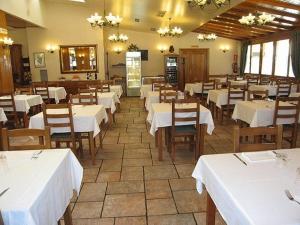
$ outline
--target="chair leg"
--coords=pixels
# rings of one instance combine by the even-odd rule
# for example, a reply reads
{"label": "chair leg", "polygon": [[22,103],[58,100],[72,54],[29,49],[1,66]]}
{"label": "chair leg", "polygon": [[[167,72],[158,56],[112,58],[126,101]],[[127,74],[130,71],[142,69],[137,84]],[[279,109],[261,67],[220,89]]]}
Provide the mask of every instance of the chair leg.
{"label": "chair leg", "polygon": [[172,142],[171,157],[174,162],[175,160],[176,154],[175,139],[174,137],[172,140]]}

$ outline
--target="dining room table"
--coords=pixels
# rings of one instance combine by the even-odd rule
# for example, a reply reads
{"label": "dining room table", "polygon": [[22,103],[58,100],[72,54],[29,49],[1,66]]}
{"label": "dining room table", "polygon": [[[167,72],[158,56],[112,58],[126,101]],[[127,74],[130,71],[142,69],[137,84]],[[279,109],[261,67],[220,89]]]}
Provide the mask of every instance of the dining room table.
{"label": "dining room table", "polygon": [[[74,132],[79,133],[88,133],[88,137],[90,144],[90,149],[92,161],[94,164],[95,160],[96,151],[95,146],[95,140],[94,140],[97,135],[101,135],[102,130],[101,123],[108,123],[108,116],[104,106],[102,105],[73,105],[72,107],[74,130]],[[44,125],[43,112],[35,115],[30,118],[29,128],[38,129],[44,129]],[[51,134],[56,133],[67,133],[71,131],[67,128],[51,128]],[[50,113],[55,113],[60,114],[65,113],[68,111],[65,109],[48,109]],[[65,118],[61,119],[52,119],[52,123],[58,120],[65,120]]]}
{"label": "dining room table", "polygon": [[[163,160],[163,144],[162,137],[163,129],[167,127],[172,127],[172,103],[153,103],[150,108],[147,117],[147,121],[150,125],[150,131],[149,129],[150,134],[156,137],[156,142],[158,149],[158,160],[161,161]],[[203,151],[204,145],[204,139],[205,129],[208,134],[212,134],[214,127],[214,122],[210,110],[201,105],[200,106],[200,118],[199,122],[200,126],[200,150],[198,151]],[[191,107],[195,107],[194,103],[186,103],[182,106],[187,107],[190,105]],[[182,115],[183,118],[191,116],[190,113],[185,113],[187,114]],[[189,125],[189,122],[185,122],[181,125]],[[201,152],[198,153],[201,155]]]}
{"label": "dining room table", "polygon": [[56,104],[57,104],[62,100],[66,99],[67,95],[67,93],[64,87],[48,87],[49,93],[49,97],[50,99],[54,99]]}
{"label": "dining room table", "polygon": [[[215,105],[219,108],[220,108],[224,105],[227,105],[228,97],[228,88],[224,89],[220,89],[210,90],[208,91],[207,104],[213,103]],[[236,103],[242,100],[231,100],[232,105],[233,104],[237,104]],[[247,95],[247,91],[245,94],[245,99]]]}
{"label": "dining room table", "polygon": [[[29,119],[28,116],[29,110],[33,107],[40,106],[43,102],[43,100],[41,96],[39,95],[14,95],[15,106],[16,108],[16,112],[21,113],[24,121],[24,126],[27,127],[28,127],[28,123]],[[1,96],[0,99],[6,99],[10,98],[10,96]],[[6,111],[12,111],[12,109],[5,108]],[[1,108],[1,103],[0,106]]]}
{"label": "dining room table", "polygon": [[[269,99],[264,100],[242,101],[236,103],[232,116],[232,119],[237,120],[239,120],[247,123],[251,127],[262,127],[269,126],[273,125],[273,121],[275,110],[275,103],[276,101]],[[282,119],[278,118],[277,124],[291,124],[295,123],[293,118],[287,119]],[[279,105],[282,106],[293,106],[292,103],[286,102],[280,102]]]}
{"label": "dining room table", "polygon": [[145,99],[148,95],[148,92],[151,91],[152,91],[152,84],[143,84],[140,89],[140,97],[141,99]]}
{"label": "dining room table", "polygon": [[76,157],[70,149],[51,149],[47,150],[4,151],[0,151],[0,206],[2,218],[5,225],[52,225],[57,224],[60,219],[64,216],[64,224],[68,225],[72,225],[72,220],[70,202],[74,193],[78,196],[79,194],[83,177],[83,169]]}
{"label": "dining room table", "polygon": [[[249,88],[250,91],[268,91],[268,95],[271,97],[277,96],[277,85],[275,84],[269,84],[265,85],[251,85]],[[291,93],[297,92],[297,86],[296,84],[292,84],[291,87]]]}
{"label": "dining room table", "polygon": [[123,89],[121,85],[110,85],[110,90],[111,92],[115,92],[117,94],[118,98],[122,98],[121,97],[123,93]]}
{"label": "dining room table", "polygon": [[191,176],[196,179],[196,188],[200,195],[206,190],[207,194],[206,225],[215,225],[215,213],[217,209],[227,225],[279,225],[288,224],[292,225],[300,224],[300,148],[295,149],[284,149],[273,151],[250,152],[207,155],[201,156],[196,165]]}
{"label": "dining room table", "polygon": [[236,86],[243,85],[247,85],[247,80],[236,80],[234,81],[230,81],[230,84],[233,85],[238,85]]}
{"label": "dining room table", "polygon": [[[150,108],[153,103],[158,103],[160,102],[159,95],[159,91],[149,91],[147,97],[146,96],[145,107],[148,112]],[[184,99],[184,93],[179,91],[178,92],[178,99]],[[167,90],[167,92],[175,92],[172,90]]]}

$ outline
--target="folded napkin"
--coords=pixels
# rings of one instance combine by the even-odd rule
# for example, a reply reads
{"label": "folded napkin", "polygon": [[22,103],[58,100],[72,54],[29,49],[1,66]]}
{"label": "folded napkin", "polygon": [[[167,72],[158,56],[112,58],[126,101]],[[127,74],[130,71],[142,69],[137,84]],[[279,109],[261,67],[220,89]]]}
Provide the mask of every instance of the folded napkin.
{"label": "folded napkin", "polygon": [[256,152],[242,153],[242,157],[247,161],[251,163],[252,162],[264,162],[275,161],[276,159],[276,155],[272,152],[269,151],[265,152]]}

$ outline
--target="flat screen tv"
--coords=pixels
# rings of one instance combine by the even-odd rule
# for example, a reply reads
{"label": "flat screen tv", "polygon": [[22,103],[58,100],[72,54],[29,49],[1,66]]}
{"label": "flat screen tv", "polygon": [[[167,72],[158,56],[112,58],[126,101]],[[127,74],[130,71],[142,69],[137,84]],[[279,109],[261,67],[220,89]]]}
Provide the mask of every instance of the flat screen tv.
{"label": "flat screen tv", "polygon": [[141,60],[144,61],[148,61],[148,50],[139,50],[141,53]]}

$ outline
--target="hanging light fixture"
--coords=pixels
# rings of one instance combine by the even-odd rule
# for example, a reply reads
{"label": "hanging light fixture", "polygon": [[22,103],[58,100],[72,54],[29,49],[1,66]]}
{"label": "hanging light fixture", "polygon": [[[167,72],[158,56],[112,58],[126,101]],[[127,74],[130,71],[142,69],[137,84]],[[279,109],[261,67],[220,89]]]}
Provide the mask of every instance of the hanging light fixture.
{"label": "hanging light fixture", "polygon": [[108,37],[108,40],[111,42],[117,43],[118,42],[124,43],[128,40],[128,36],[123,34],[119,34],[120,33],[116,34],[113,34]]}
{"label": "hanging light fixture", "polygon": [[167,37],[165,36],[175,37],[179,37],[183,32],[183,31],[180,27],[176,27],[176,26],[172,28],[170,24],[171,22],[171,18],[169,18],[169,23],[168,27],[161,28],[160,27],[157,31],[161,37]]}
{"label": "hanging light fixture", "polygon": [[205,6],[213,4],[218,8],[219,8],[224,5],[228,2],[228,4],[230,4],[230,0],[186,0],[189,6],[192,7],[200,7],[202,10]]}
{"label": "hanging light fixture", "polygon": [[273,21],[276,18],[272,15],[264,12],[263,13],[259,15],[258,13],[253,14],[249,13],[249,15],[245,16],[244,16],[240,19],[239,20],[240,23],[244,25],[250,26],[257,25],[264,25]]}
{"label": "hanging light fixture", "polygon": [[103,16],[102,16],[97,13],[94,13],[96,14],[90,16],[87,20],[93,28],[94,27],[100,27],[100,28],[109,26],[114,27],[112,26],[117,26],[121,23],[122,19],[121,17],[112,15],[112,13],[109,13],[106,17],[105,0],[104,1],[104,5]]}
{"label": "hanging light fixture", "polygon": [[212,33],[210,34],[205,35],[207,34],[199,34],[197,37],[198,40],[201,41],[212,41],[217,39],[217,38],[216,34]]}

